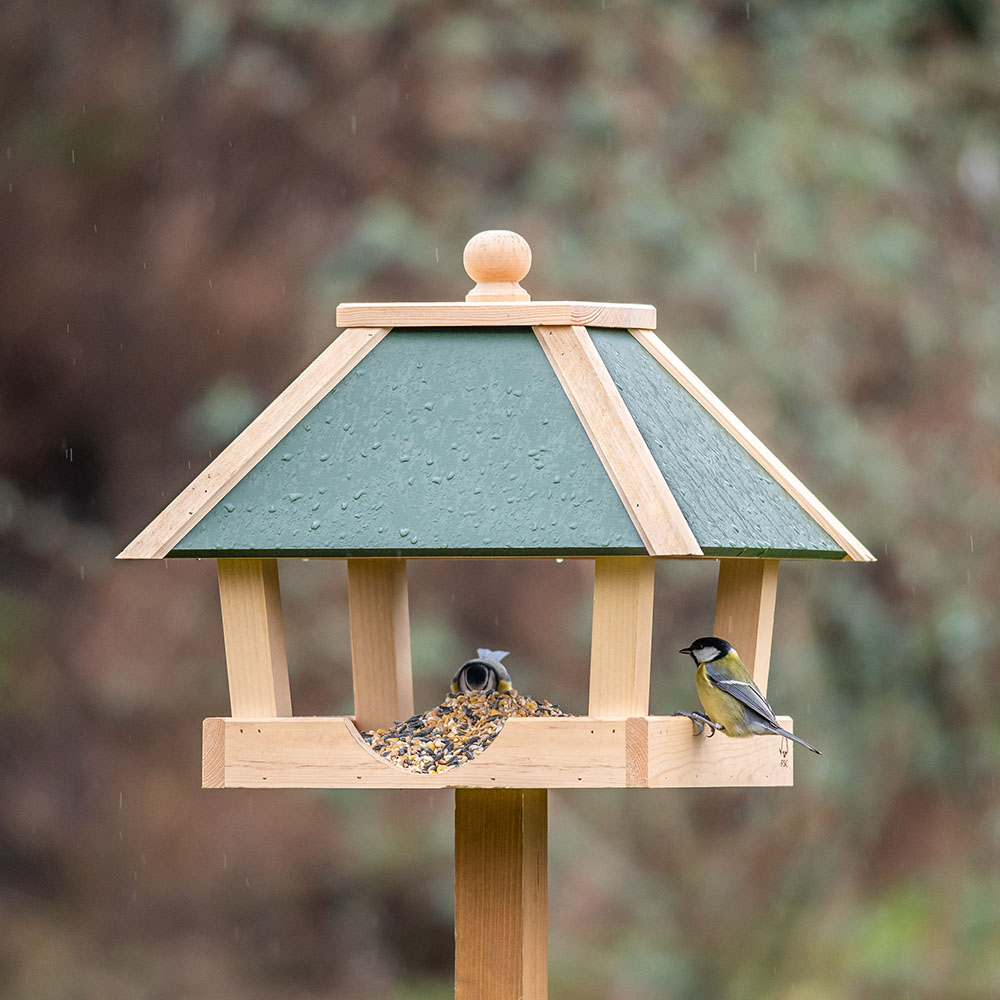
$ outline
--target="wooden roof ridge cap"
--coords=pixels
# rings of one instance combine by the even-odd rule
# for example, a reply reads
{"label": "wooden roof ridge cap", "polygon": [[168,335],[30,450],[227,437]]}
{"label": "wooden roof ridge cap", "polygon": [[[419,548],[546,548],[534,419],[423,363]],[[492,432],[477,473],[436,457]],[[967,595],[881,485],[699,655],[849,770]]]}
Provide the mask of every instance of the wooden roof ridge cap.
{"label": "wooden roof ridge cap", "polygon": [[420,327],[424,326],[587,325],[627,329],[631,327],[656,328],[656,310],[652,305],[606,303],[569,300],[533,300],[520,283],[531,269],[532,250],[523,236],[508,230],[488,230],[471,237],[463,252],[463,264],[468,275],[475,283],[463,301],[431,302],[341,303],[335,312],[339,326],[375,326]]}
{"label": "wooden roof ridge cap", "polygon": [[792,497],[817,524],[840,544],[851,561],[875,562],[875,557],[842,523],[770,450],[696,374],[656,335],[649,329],[631,328],[630,332],[663,367],[680,382],[685,389]]}
{"label": "wooden roof ridge cap", "polygon": [[336,323],[341,327],[362,326],[422,327],[433,326],[492,326],[577,325],[626,329],[636,327],[656,329],[656,309],[652,304],[602,302],[583,300],[531,300],[487,301],[365,302],[341,303],[336,309]]}
{"label": "wooden roof ridge cap", "polygon": [[290,430],[386,336],[389,327],[357,327],[346,329],[305,369],[179,494],[117,555],[119,559],[162,559],[270,450]]}

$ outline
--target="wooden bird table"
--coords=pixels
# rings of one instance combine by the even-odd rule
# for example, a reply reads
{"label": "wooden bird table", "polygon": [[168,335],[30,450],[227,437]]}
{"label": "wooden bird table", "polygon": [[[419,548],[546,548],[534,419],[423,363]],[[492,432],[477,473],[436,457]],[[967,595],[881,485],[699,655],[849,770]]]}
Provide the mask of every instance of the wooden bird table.
{"label": "wooden bird table", "polygon": [[[203,723],[203,783],[206,787],[455,788],[455,993],[457,1000],[543,1000],[547,993],[547,789],[552,788],[655,788],[792,784],[792,755],[778,738],[699,738],[688,719],[648,715],[656,559],[715,559],[719,564],[714,631],[736,645],[762,692],[767,686],[779,558],[871,560],[867,550],[655,335],[656,310],[646,305],[532,300],[519,283],[530,269],[531,251],[517,234],[493,231],[470,239],[463,258],[475,286],[461,303],[341,304],[336,315],[345,331],[120,554],[125,559],[216,558],[232,715]],[[577,717],[510,718],[488,748],[466,763],[434,774],[405,770],[378,756],[359,734],[413,715],[407,558],[588,558],[595,568],[588,715]],[[347,559],[354,706],[351,717],[293,716],[278,569],[279,558]]]}

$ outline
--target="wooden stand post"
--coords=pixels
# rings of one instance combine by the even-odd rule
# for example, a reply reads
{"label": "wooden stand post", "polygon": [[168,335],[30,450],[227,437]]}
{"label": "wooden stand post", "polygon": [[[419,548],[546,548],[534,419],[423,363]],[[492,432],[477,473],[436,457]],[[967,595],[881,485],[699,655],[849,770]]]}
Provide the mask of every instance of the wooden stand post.
{"label": "wooden stand post", "polygon": [[775,559],[724,559],[720,559],[714,634],[729,641],[737,650],[761,691],[766,694],[773,629],[779,561]]}
{"label": "wooden stand post", "polygon": [[218,559],[218,572],[232,718],[267,718],[292,716],[277,563],[275,559]]}
{"label": "wooden stand post", "polygon": [[547,791],[543,789],[460,789],[456,789],[455,838],[455,1000],[547,1000]]}
{"label": "wooden stand post", "polygon": [[655,560],[651,557],[627,557],[603,557],[595,560],[595,570],[589,705],[588,715],[603,718],[641,717],[648,715],[653,599]]}
{"label": "wooden stand post", "polygon": [[348,580],[350,629],[356,725],[359,730],[375,729],[409,717],[414,713],[406,565],[403,559],[348,559]]}

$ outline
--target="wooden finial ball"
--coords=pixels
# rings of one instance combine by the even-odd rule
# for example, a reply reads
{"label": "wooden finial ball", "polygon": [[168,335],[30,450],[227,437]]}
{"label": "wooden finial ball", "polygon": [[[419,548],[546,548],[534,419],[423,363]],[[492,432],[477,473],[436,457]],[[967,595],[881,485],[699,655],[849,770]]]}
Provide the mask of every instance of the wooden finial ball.
{"label": "wooden finial ball", "polygon": [[463,255],[463,263],[468,274],[478,285],[467,295],[467,299],[491,300],[512,299],[528,299],[528,295],[518,284],[530,270],[532,257],[530,246],[519,234],[504,230],[492,230],[479,233],[467,242]]}

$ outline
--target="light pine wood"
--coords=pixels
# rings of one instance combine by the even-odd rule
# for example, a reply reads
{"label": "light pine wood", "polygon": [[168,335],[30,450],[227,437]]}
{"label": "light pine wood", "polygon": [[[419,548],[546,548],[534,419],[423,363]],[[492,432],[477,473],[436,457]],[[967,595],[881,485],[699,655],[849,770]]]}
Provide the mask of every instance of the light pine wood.
{"label": "light pine wood", "polygon": [[225,720],[218,718],[207,718],[203,722],[202,786],[206,788],[224,787],[226,778],[225,765]]}
{"label": "light pine wood", "polygon": [[578,788],[625,787],[625,720],[598,720],[585,717],[509,719],[491,745],[479,756],[460,766],[434,774],[424,774],[393,765],[374,753],[361,737],[351,717],[299,717],[283,719],[205,720],[205,787],[428,788],[473,787],[574,787]]}
{"label": "light pine wood", "polygon": [[[421,774],[398,767],[377,756],[364,742],[349,717],[305,717],[254,720],[208,719],[204,723],[203,774],[204,787],[429,789],[434,788],[589,788],[790,785],[792,781],[790,747],[779,737],[730,738],[721,733],[713,737],[697,736],[689,719],[669,716],[606,720],[583,717],[510,719],[488,749],[473,761],[437,774]],[[779,724],[793,732],[792,719],[779,716]]]}
{"label": "light pine wood", "polygon": [[475,302],[520,301],[529,300],[531,295],[518,284],[527,274],[530,269],[532,256],[529,245],[519,234],[505,230],[489,230],[478,234],[468,241],[463,254],[463,263],[468,274],[477,284],[466,296],[466,301]]}
{"label": "light pine wood", "polygon": [[388,327],[347,329],[272,402],[241,434],[118,555],[123,559],[155,559],[164,557],[327,393],[377,345],[388,332]]}
{"label": "light pine wood", "polygon": [[[731,739],[720,732],[711,737],[696,734],[690,719],[675,717],[630,718],[627,723],[627,780],[630,787],[677,787],[788,786],[793,784],[793,742],[779,736],[757,736]],[[793,732],[792,719],[782,716],[777,719],[781,726]]]}
{"label": "light pine wood", "polygon": [[349,608],[355,713],[358,727],[363,730],[387,727],[412,715],[414,711],[407,581],[405,559],[365,559],[347,559]]}
{"label": "light pine wood", "polygon": [[544,1000],[547,996],[547,792],[543,789],[457,789],[455,799],[455,1000]]}
{"label": "light pine wood", "polygon": [[772,641],[779,561],[775,559],[751,559],[725,558],[720,560],[714,628],[713,634],[727,640],[734,646],[762,692],[766,694]]}
{"label": "light pine wood", "polygon": [[219,559],[218,564],[220,598],[232,714],[233,718],[253,718],[291,716],[291,705],[277,564],[275,559]]}
{"label": "light pine wood", "polygon": [[773,454],[691,370],[649,329],[634,329],[629,330],[646,349],[744,448],[844,550],[848,558],[855,561],[875,561],[875,557],[865,547]]}
{"label": "light pine wood", "polygon": [[589,716],[601,718],[617,718],[646,715],[648,711],[655,559],[648,557],[623,557],[599,557],[595,563],[589,702]]}
{"label": "light pine wood", "polygon": [[581,326],[536,326],[535,333],[650,555],[701,555],[702,551],[585,328]]}
{"label": "light pine wood", "polygon": [[575,325],[625,329],[631,327],[656,328],[656,310],[652,305],[567,301],[531,301],[468,302],[344,303],[337,307],[336,320],[339,327],[373,326],[402,327],[425,327]]}

